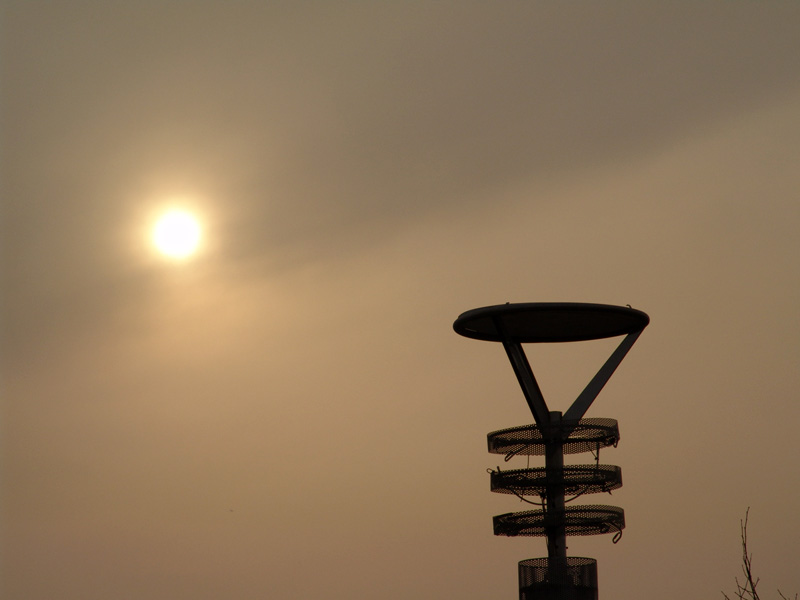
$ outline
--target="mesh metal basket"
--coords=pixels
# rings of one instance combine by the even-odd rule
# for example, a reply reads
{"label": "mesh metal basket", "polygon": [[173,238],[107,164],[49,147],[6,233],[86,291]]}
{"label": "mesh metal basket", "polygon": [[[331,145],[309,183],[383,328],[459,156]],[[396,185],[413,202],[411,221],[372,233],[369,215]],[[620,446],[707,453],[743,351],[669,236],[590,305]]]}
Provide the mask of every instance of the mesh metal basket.
{"label": "mesh metal basket", "polygon": [[532,468],[503,471],[499,470],[491,472],[490,480],[491,492],[513,494],[518,496],[533,495],[543,495],[548,484],[557,481],[563,484],[565,493],[575,495],[590,493],[609,492],[622,486],[622,475],[620,467],[612,465],[601,465],[582,465],[568,466],[561,469]]}
{"label": "mesh metal basket", "polygon": [[[608,446],[616,446],[620,438],[617,421],[613,419],[593,418],[589,418],[576,421],[562,421],[560,426],[563,442],[563,453],[571,454],[595,451]],[[487,438],[489,452],[495,454],[506,454],[506,460],[515,455],[545,455],[546,437],[537,425],[532,424],[495,431],[488,434]]]}
{"label": "mesh metal basket", "polygon": [[541,510],[526,511],[503,514],[493,517],[494,534],[508,536],[545,536],[554,528],[563,526],[566,535],[595,535],[613,532],[620,532],[625,528],[624,509],[615,506],[593,505],[578,505],[569,507],[562,511],[551,510],[547,511]]}
{"label": "mesh metal basket", "polygon": [[597,565],[595,559],[578,557],[569,557],[565,559],[543,558],[529,559],[520,562],[518,567],[520,600],[598,600]]}

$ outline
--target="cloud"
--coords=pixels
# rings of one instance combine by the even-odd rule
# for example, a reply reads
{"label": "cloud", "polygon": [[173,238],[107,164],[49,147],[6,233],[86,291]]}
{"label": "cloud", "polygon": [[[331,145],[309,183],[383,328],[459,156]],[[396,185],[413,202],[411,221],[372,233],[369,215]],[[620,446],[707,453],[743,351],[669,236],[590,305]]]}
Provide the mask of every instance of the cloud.
{"label": "cloud", "polygon": [[11,11],[40,43],[30,46],[12,35],[15,59],[5,62],[14,116],[7,139],[29,153],[23,167],[53,174],[49,185],[71,180],[78,187],[68,202],[101,211],[112,188],[205,187],[216,203],[227,206],[237,233],[229,249],[244,256],[299,246],[314,254],[357,240],[369,245],[377,237],[369,231],[388,232],[432,210],[466,210],[472,197],[486,198],[497,187],[522,179],[566,178],[577,169],[612,163],[658,149],[704,125],[788,92],[794,84],[798,57],[793,6],[726,5],[726,10],[699,5],[642,6],[638,4],[556,7],[534,4],[490,6],[481,3],[417,6],[343,4],[332,7],[297,5],[175,5],[97,8],[97,18],[87,22],[77,10]]}
{"label": "cloud", "polygon": [[[66,7],[21,3],[6,9],[3,60],[3,302],[4,518],[10,552],[8,595],[23,597],[36,588],[85,599],[86,573],[101,573],[97,595],[124,585],[143,596],[296,597],[333,589],[350,598],[383,585],[393,597],[481,597],[514,592],[513,563],[525,555],[513,541],[490,542],[489,515],[514,508],[485,492],[483,436],[489,429],[523,423],[529,417],[502,350],[456,337],[450,325],[461,310],[504,301],[586,301],[630,304],[651,314],[652,323],[600,397],[594,415],[620,418],[625,438],[612,457],[628,472],[620,505],[629,510],[631,545],[575,541],[642,570],[656,557],[674,573],[674,556],[688,556],[704,568],[673,584],[714,594],[731,571],[714,557],[736,547],[738,504],[750,502],[740,474],[782,493],[757,497],[773,536],[763,560],[793,575],[792,529],[777,506],[798,492],[773,472],[791,472],[796,361],[797,149],[797,7],[738,3],[699,5],[388,4],[86,3]],[[151,214],[178,195],[207,218],[209,251],[179,270],[153,259],[144,240]],[[545,388],[564,404],[598,361],[592,352],[573,360],[566,347],[562,354],[530,351]],[[642,596],[641,581],[610,576],[608,595]],[[332,560],[307,578],[309,547]],[[702,505],[670,502],[679,489],[691,489]],[[669,536],[659,536],[664,510],[676,517]],[[696,552],[682,542],[699,530],[705,534]],[[718,533],[731,527],[730,547]]]}

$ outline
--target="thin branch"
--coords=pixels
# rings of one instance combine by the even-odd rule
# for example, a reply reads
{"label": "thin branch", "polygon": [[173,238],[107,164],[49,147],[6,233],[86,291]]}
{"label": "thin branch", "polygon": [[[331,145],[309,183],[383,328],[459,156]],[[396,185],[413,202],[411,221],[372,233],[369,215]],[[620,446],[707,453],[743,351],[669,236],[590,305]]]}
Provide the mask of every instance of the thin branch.
{"label": "thin branch", "polygon": [[[744,519],[740,521],[740,530],[742,546],[742,571],[744,575],[744,580],[741,584],[739,579],[735,577],[736,589],[736,597],[740,600],[760,600],[756,587],[761,579],[754,577],[752,569],[752,554],[748,552],[747,541],[747,529],[749,514],[749,508],[748,506]],[[779,590],[777,591],[782,600],[792,600]],[[724,592],[722,592],[724,600],[731,600],[731,598]],[[794,600],[799,600],[799,595],[795,593]]]}
{"label": "thin branch", "polygon": [[[740,583],[739,579],[735,577],[736,589],[736,597],[740,600],[760,600],[758,593],[756,589],[759,579],[754,579],[752,571],[752,557],[747,548],[747,526],[749,515],[749,508],[748,506],[744,520],[740,520],[740,532],[742,543],[742,569],[744,576],[744,582]],[[731,600],[728,595],[722,592],[722,594],[725,600]]]}
{"label": "thin branch", "polygon": [[748,552],[747,543],[747,527],[749,515],[749,508],[748,506],[744,520],[740,522],[741,535],[742,543],[743,561],[742,569],[746,579],[744,589],[749,595],[752,600],[760,600],[756,589],[759,579],[754,579],[752,571],[752,555]]}

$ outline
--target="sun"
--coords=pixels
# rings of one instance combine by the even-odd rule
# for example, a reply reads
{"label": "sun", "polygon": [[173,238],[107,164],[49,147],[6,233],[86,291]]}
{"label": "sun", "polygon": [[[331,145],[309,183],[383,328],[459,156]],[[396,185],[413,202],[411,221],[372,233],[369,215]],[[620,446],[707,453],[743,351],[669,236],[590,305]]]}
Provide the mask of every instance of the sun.
{"label": "sun", "polygon": [[178,210],[172,210],[159,217],[154,227],[152,239],[157,249],[166,256],[177,259],[183,259],[189,257],[197,251],[201,236],[201,229],[200,224],[196,217],[190,213]]}

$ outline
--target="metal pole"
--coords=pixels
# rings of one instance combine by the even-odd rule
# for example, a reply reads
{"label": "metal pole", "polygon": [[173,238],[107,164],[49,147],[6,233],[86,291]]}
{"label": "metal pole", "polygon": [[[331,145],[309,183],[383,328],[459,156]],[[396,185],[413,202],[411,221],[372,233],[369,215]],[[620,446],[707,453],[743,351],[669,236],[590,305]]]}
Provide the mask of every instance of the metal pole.
{"label": "metal pole", "polygon": [[562,412],[552,410],[549,414],[549,424],[545,444],[546,476],[545,507],[549,524],[546,532],[549,563],[548,574],[551,583],[560,587],[567,584],[567,553],[565,523],[565,490],[563,472],[564,465],[563,442],[561,429]]}

